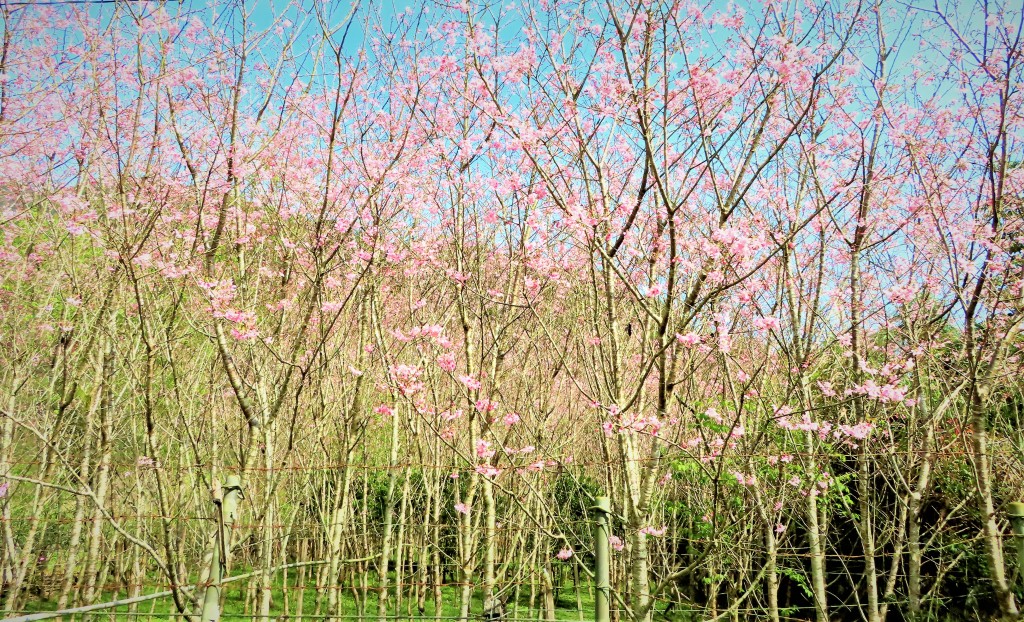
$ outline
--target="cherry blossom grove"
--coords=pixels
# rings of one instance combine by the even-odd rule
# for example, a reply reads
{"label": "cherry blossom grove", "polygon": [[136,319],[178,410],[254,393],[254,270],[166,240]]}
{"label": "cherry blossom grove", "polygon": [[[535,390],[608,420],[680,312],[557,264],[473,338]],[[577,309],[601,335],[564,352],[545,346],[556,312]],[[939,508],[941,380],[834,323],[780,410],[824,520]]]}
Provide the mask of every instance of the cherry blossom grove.
{"label": "cherry blossom grove", "polygon": [[248,616],[469,619],[501,609],[509,619],[584,619],[594,598],[594,499],[610,497],[611,604],[613,620],[884,620],[1021,619],[1024,573],[1008,511],[1024,497],[1024,11],[1018,2],[531,0],[513,3],[228,2],[3,3],[0,57],[0,392],[0,606],[6,616],[128,599],[132,616],[159,590],[165,612],[199,622],[209,600]]}

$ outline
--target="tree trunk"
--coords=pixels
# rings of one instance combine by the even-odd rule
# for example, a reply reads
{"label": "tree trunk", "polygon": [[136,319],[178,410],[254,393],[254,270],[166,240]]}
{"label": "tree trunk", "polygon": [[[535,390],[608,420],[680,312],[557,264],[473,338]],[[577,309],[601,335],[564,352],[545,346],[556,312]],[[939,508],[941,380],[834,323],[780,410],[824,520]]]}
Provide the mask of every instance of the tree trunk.
{"label": "tree trunk", "polygon": [[989,390],[987,386],[976,383],[973,387],[971,405],[971,418],[973,426],[973,447],[979,510],[983,518],[983,532],[990,577],[995,595],[1003,617],[1007,620],[1015,620],[1020,616],[1013,593],[1007,580],[1002,550],[1002,533],[997,523],[993,498],[990,460],[988,450],[986,399]]}
{"label": "tree trunk", "polygon": [[398,473],[397,467],[399,447],[399,417],[395,412],[391,417],[391,438],[388,475],[388,484],[384,509],[384,521],[381,548],[377,564],[378,584],[378,595],[377,610],[378,622],[386,622],[389,585],[389,565],[392,554],[393,513]]}

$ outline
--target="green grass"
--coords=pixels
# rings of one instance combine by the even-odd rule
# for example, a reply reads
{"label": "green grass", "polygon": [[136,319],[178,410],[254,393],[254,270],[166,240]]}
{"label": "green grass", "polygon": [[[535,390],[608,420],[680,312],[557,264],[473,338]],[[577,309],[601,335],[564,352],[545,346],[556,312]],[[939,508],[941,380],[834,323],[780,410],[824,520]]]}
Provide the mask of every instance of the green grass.
{"label": "green grass", "polygon": [[[249,581],[244,580],[224,586],[223,617],[231,621],[252,616],[254,608],[258,610],[258,600],[246,611],[245,604]],[[177,619],[176,610],[170,595],[137,604],[137,613],[129,619],[150,622]],[[298,595],[295,585],[296,574],[293,570],[288,576],[289,588],[284,591],[281,576],[276,576],[272,589],[271,615],[275,617],[283,615],[285,610],[283,596],[288,593],[288,615],[294,617]],[[533,612],[529,610],[530,585],[523,585],[520,589],[518,614],[515,614],[514,593],[507,594],[506,617],[520,620],[537,619],[540,614],[538,610],[542,602],[538,587]],[[556,620],[580,620],[575,592],[570,580],[557,592],[556,607]],[[347,583],[340,593],[340,608],[338,618],[359,620],[358,601]],[[459,614],[459,588],[455,586],[442,587],[443,601],[442,618],[457,618]],[[92,621],[118,618],[125,620],[131,608],[126,605],[97,612],[64,617],[65,621],[86,618]],[[377,620],[377,594],[371,582],[365,597],[362,620]],[[582,619],[593,620],[594,602],[588,584],[581,584]],[[415,602],[411,603],[412,618],[434,619],[433,590],[427,592],[424,613],[420,614]],[[35,612],[57,610],[56,599],[30,599],[25,610]],[[307,587],[303,599],[303,616],[312,616],[316,610],[317,593],[314,587]],[[483,591],[478,589],[474,592],[470,617],[480,619],[483,609]],[[393,594],[389,603],[389,617],[408,619],[408,598],[403,600],[401,611],[395,611],[395,600]],[[117,594],[106,592],[96,599],[97,603],[127,598],[127,594],[123,591]],[[316,582],[315,573],[306,573],[306,585],[313,586]],[[326,617],[327,599],[325,593],[321,607],[320,617]],[[144,593],[164,592],[165,588],[146,589]],[[242,574],[244,570],[238,569],[234,574]]]}

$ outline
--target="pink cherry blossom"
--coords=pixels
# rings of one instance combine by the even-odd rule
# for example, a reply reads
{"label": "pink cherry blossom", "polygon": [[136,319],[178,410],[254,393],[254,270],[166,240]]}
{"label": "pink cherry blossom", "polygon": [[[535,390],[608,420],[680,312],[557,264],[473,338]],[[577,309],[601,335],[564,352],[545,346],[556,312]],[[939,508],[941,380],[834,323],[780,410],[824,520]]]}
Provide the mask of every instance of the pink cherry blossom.
{"label": "pink cherry blossom", "polygon": [[482,439],[478,439],[476,445],[475,451],[477,456],[483,458],[487,459],[493,456],[495,452],[492,448],[489,441]]}
{"label": "pink cherry blossom", "polygon": [[475,466],[475,471],[479,474],[485,477],[492,479],[498,477],[502,472],[502,470],[487,464],[483,464]]}
{"label": "pink cherry blossom", "polygon": [[699,335],[692,332],[684,334],[676,334],[676,340],[682,345],[687,347],[691,347],[699,344],[701,340]]}
{"label": "pink cherry blossom", "polygon": [[616,551],[622,551],[624,548],[624,544],[621,538],[615,535],[609,535],[609,544],[612,549]]}
{"label": "pink cherry blossom", "polygon": [[443,370],[450,373],[455,371],[457,364],[455,354],[450,352],[446,352],[437,357],[437,365]]}
{"label": "pink cherry blossom", "polygon": [[458,377],[459,381],[467,387],[470,391],[474,391],[480,389],[482,385],[481,382],[474,377],[469,375],[462,375]]}

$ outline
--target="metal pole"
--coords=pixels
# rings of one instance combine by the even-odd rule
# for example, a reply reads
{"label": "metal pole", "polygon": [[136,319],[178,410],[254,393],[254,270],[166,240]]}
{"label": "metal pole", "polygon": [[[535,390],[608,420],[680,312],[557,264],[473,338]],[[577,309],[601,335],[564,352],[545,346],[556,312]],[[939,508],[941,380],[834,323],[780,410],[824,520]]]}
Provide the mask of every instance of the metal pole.
{"label": "metal pole", "polygon": [[[223,501],[217,505],[220,512],[218,519],[218,529],[217,536],[214,540],[209,578],[205,593],[202,614],[202,622],[218,622],[220,618],[221,583],[226,565],[227,551],[229,547],[230,530],[236,517],[238,501],[241,497],[240,477],[233,474],[228,476],[224,488]],[[216,490],[214,495],[215,503],[220,500]]]}
{"label": "metal pole", "polygon": [[609,556],[609,518],[611,511],[611,505],[609,497],[598,497],[595,509],[597,510],[594,548],[596,561],[595,577],[596,581],[595,602],[595,622],[610,622],[610,612],[609,607],[610,599]]}
{"label": "metal pole", "polygon": [[1017,575],[1018,581],[1024,584],[1024,502],[1014,502],[1009,504],[1008,514],[1017,545]]}

